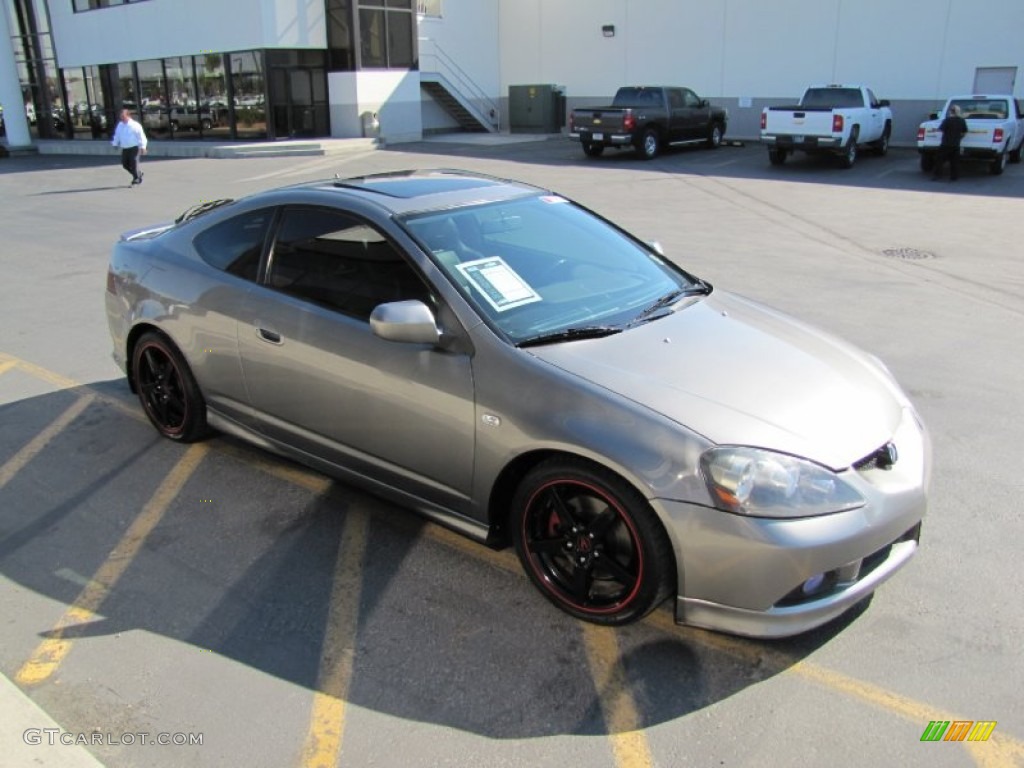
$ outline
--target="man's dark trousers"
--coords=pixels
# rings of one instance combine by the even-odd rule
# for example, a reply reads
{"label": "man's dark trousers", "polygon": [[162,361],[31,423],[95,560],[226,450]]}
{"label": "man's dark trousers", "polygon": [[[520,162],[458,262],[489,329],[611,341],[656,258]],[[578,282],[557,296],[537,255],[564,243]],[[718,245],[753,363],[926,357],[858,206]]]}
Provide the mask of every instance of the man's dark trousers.
{"label": "man's dark trousers", "polygon": [[139,179],[138,164],[138,158],[140,149],[138,146],[122,148],[122,167],[131,174],[134,181]]}

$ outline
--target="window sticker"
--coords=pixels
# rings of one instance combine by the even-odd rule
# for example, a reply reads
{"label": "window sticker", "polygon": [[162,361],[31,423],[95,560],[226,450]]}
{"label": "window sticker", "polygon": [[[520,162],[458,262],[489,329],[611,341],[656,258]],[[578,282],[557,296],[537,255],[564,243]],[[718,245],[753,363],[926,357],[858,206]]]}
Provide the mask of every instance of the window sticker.
{"label": "window sticker", "polygon": [[496,256],[458,264],[457,268],[472,284],[495,310],[499,312],[541,300],[540,296],[499,256]]}

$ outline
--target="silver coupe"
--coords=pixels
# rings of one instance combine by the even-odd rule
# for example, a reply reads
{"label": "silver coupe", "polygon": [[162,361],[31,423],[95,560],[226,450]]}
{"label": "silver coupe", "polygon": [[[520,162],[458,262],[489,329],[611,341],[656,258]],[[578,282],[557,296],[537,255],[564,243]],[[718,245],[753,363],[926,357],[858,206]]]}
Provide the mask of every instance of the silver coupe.
{"label": "silver coupe", "polygon": [[911,403],[879,360],[774,310],[715,288],[597,214],[556,193],[511,180],[437,169],[307,183],[193,207],[172,222],[125,233],[114,247],[107,280],[106,305],[115,359],[159,434],[182,443],[201,439],[211,428],[243,438],[393,500],[493,547],[513,545],[527,575],[546,598],[575,617],[610,626],[635,621],[674,595],[677,622],[751,636],[786,636],[821,625],[862,601],[909,560],[917,550],[930,470],[928,434]]}

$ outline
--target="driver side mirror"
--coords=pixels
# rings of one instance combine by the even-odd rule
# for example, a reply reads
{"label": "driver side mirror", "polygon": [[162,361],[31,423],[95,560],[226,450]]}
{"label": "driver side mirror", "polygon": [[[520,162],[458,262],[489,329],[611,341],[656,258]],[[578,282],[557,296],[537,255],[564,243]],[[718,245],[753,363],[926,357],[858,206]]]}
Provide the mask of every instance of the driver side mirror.
{"label": "driver side mirror", "polygon": [[433,312],[420,300],[404,300],[381,304],[375,307],[370,316],[370,326],[375,335],[385,340],[404,343],[437,344],[441,337]]}

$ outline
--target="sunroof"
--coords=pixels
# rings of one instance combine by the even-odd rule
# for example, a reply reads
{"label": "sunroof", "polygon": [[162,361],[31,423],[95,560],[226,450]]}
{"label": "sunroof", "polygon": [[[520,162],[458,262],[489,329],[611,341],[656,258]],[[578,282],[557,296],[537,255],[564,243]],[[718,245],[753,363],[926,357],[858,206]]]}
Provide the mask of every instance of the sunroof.
{"label": "sunroof", "polygon": [[418,175],[414,172],[409,174],[382,175],[335,181],[336,186],[366,190],[398,198],[412,198],[428,195],[454,192],[500,185],[500,181],[484,177],[447,173],[422,173]]}

